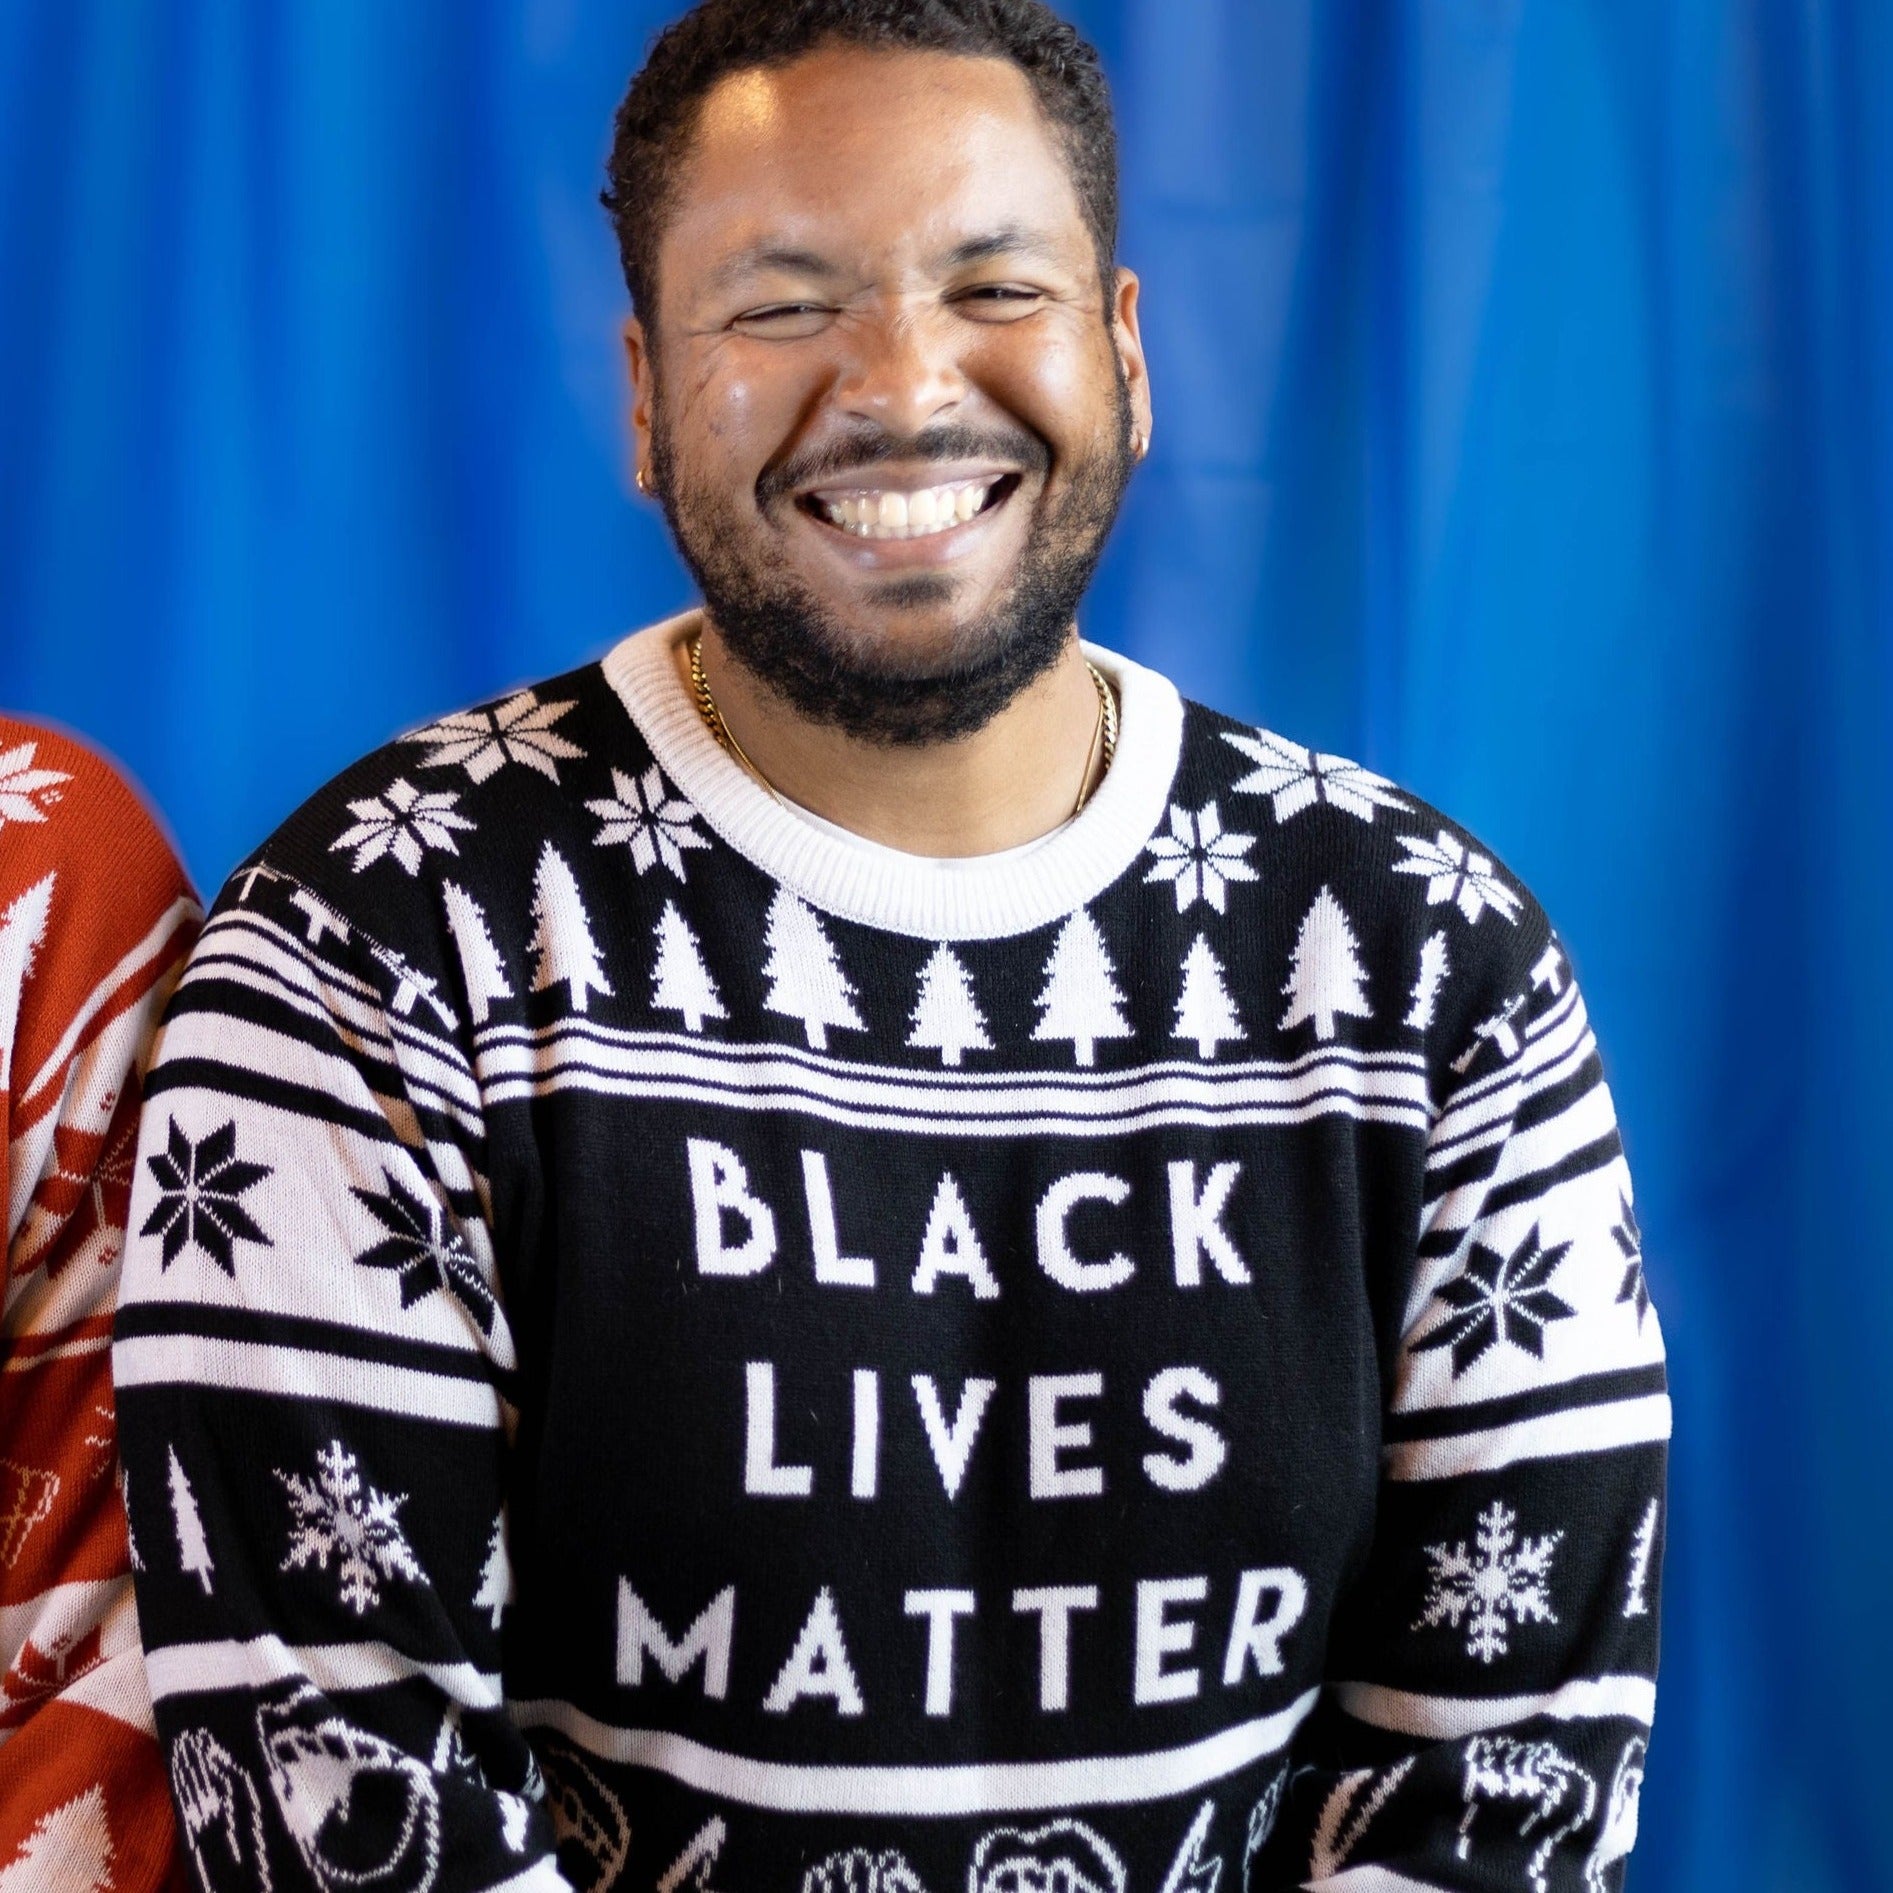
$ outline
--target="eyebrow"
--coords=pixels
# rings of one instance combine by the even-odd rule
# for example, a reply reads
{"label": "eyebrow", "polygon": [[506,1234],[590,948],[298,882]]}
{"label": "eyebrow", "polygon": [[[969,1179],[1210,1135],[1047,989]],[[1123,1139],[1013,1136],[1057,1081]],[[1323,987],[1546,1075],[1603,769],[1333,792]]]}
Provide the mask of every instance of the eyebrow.
{"label": "eyebrow", "polygon": [[1007,224],[987,234],[967,240],[948,252],[944,260],[947,267],[954,268],[1003,256],[1026,256],[1049,262],[1060,261],[1060,250],[1044,234],[1018,224]]}
{"label": "eyebrow", "polygon": [[[726,258],[711,274],[711,287],[726,289],[755,274],[774,271],[831,281],[844,273],[839,265],[816,251],[765,242]],[[958,244],[941,258],[941,268],[954,269],[1004,256],[1029,257],[1048,262],[1060,261],[1060,250],[1045,235],[1018,224],[1008,224]]]}
{"label": "eyebrow", "polygon": [[839,266],[813,251],[773,244],[763,244],[739,252],[720,263],[712,273],[711,283],[714,288],[726,288],[753,274],[771,270],[800,275],[831,279],[840,274]]}

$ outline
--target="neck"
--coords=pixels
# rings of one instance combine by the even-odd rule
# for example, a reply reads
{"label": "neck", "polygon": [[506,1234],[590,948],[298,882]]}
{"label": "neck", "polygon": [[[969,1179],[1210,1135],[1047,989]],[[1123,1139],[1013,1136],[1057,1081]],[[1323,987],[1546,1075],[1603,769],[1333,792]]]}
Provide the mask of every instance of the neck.
{"label": "neck", "polygon": [[[706,616],[701,657],[718,713],[748,760],[778,794],[859,835],[903,852],[932,857],[971,857],[1020,846],[1062,825],[1102,774],[1098,695],[1073,632],[1057,662],[978,733],[948,742],[902,747],[870,743],[805,717],[734,659]],[[688,649],[680,644],[676,657],[688,686]]]}

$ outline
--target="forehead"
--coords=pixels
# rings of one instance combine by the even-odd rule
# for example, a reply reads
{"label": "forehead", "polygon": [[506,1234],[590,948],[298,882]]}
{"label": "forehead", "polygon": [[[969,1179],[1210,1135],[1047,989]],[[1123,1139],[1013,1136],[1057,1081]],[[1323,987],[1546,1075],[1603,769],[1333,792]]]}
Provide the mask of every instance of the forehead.
{"label": "forehead", "polygon": [[1090,238],[1062,147],[1022,71],[1003,59],[852,47],[823,48],[781,68],[745,70],[723,79],[704,100],[661,245],[660,275],[673,284],[706,277],[727,257],[758,242],[778,242],[822,251],[852,265],[918,261],[999,227],[1021,228],[1081,260],[1090,254]]}

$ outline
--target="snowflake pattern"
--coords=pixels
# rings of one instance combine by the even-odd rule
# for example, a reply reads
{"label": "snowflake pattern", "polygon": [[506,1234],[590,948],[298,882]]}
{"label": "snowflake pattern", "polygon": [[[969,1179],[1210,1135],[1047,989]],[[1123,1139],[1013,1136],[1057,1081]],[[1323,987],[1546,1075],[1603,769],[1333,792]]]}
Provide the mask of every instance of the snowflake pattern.
{"label": "snowflake pattern", "polygon": [[457,1231],[448,1227],[439,1204],[410,1192],[384,1165],[385,1194],[351,1185],[351,1192],[388,1234],[353,1259],[359,1267],[396,1270],[404,1310],[439,1289],[449,1290],[473,1318],[484,1335],[491,1336],[497,1305],[478,1261]]}
{"label": "snowflake pattern", "polygon": [[1173,885],[1178,913],[1184,912],[1200,897],[1219,913],[1226,911],[1226,884],[1257,881],[1258,872],[1245,858],[1257,837],[1223,829],[1216,800],[1212,799],[1194,814],[1173,803],[1169,808],[1170,834],[1158,834],[1148,845],[1147,852],[1156,858],[1145,877],[1146,883],[1168,881]]}
{"label": "snowflake pattern", "polygon": [[1508,1257],[1477,1243],[1462,1273],[1441,1286],[1437,1297],[1454,1311],[1424,1338],[1413,1343],[1414,1353],[1451,1347],[1452,1376],[1456,1379],[1496,1344],[1514,1345],[1542,1361],[1545,1329],[1550,1322],[1574,1316],[1576,1311],[1546,1284],[1570,1250],[1569,1242],[1542,1248],[1536,1224]]}
{"label": "snowflake pattern", "polygon": [[1469,1552],[1466,1542],[1423,1547],[1430,1566],[1427,1595],[1413,1629],[1465,1626],[1467,1655],[1487,1664],[1508,1653],[1510,1626],[1559,1621],[1550,1604],[1549,1585],[1553,1556],[1565,1533],[1559,1530],[1534,1539],[1516,1536],[1517,1514],[1497,1499],[1477,1516],[1476,1549]]}
{"label": "snowflake pattern", "polygon": [[72,780],[69,773],[34,767],[38,742],[30,741],[0,752],[0,828],[9,823],[43,823],[48,819],[46,811],[60,799],[60,785]]}
{"label": "snowflake pattern", "polygon": [[1627,1195],[1620,1190],[1620,1216],[1611,1233],[1625,1260],[1625,1271],[1616,1300],[1617,1304],[1634,1304],[1639,1332],[1651,1304],[1643,1264],[1640,1226]]}
{"label": "snowflake pattern", "polygon": [[1521,897],[1497,875],[1492,858],[1468,847],[1443,828],[1434,840],[1408,835],[1398,837],[1399,845],[1408,851],[1409,858],[1393,864],[1393,872],[1426,876],[1427,905],[1450,903],[1456,906],[1468,922],[1476,924],[1488,906],[1515,925],[1522,905]]}
{"label": "snowflake pattern", "polygon": [[484,783],[510,761],[520,763],[558,783],[557,761],[582,758],[585,752],[551,727],[577,704],[575,700],[541,703],[531,689],[520,691],[497,706],[454,713],[403,736],[402,742],[433,745],[418,765],[425,768],[464,767],[474,784]]}
{"label": "snowflake pattern", "polygon": [[711,842],[692,826],[698,812],[689,801],[668,792],[660,768],[654,762],[639,779],[614,767],[611,772],[615,796],[588,800],[586,807],[603,824],[593,843],[598,846],[628,843],[636,872],[641,876],[659,862],[680,880],[685,880],[684,850],[709,848]]}
{"label": "snowflake pattern", "polygon": [[349,801],[348,807],[357,820],[330,844],[330,852],[353,848],[352,871],[359,873],[384,855],[391,854],[410,875],[417,875],[426,847],[459,853],[452,832],[473,830],[474,822],[456,812],[458,792],[445,791],[423,792],[404,778],[397,778],[382,795]]}
{"label": "snowflake pattern", "polygon": [[169,1126],[166,1149],[145,1160],[162,1193],[140,1231],[141,1236],[162,1235],[161,1269],[167,1268],[189,1245],[199,1247],[222,1271],[234,1278],[234,1243],[239,1239],[273,1247],[272,1240],[238,1199],[272,1172],[271,1166],[236,1158],[234,1119],[194,1143],[173,1117]]}
{"label": "snowflake pattern", "polygon": [[356,1457],[337,1438],[316,1454],[317,1470],[313,1478],[276,1469],[275,1476],[288,1494],[293,1522],[287,1552],[280,1569],[286,1572],[314,1565],[326,1572],[335,1558],[340,1601],[360,1618],[380,1601],[382,1579],[398,1577],[425,1583],[425,1576],[401,1530],[397,1512],[408,1496],[384,1494],[362,1480]]}
{"label": "snowflake pattern", "polygon": [[1347,759],[1301,747],[1262,729],[1250,734],[1224,733],[1224,739],[1259,766],[1232,786],[1232,792],[1268,795],[1277,822],[1285,822],[1321,801],[1370,823],[1378,806],[1405,812],[1411,807],[1384,778]]}

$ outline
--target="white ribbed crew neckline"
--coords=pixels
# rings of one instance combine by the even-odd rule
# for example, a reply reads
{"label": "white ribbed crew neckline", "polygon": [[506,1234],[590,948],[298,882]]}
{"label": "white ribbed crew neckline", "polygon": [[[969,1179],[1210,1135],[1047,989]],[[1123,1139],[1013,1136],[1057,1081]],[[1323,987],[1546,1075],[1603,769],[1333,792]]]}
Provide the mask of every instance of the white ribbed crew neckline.
{"label": "white ribbed crew neckline", "polygon": [[1163,819],[1180,752],[1184,708],[1175,687],[1158,673],[1089,643],[1083,649],[1117,689],[1121,726],[1114,763],[1079,814],[1036,846],[957,861],[948,869],[932,859],[830,833],[778,801],[712,737],[678,672],[673,652],[701,624],[695,609],[633,633],[601,660],[605,677],[646,739],[665,774],[726,843],[806,903],[828,914],[923,939],[942,941],[988,939],[1032,931],[1058,920],[1096,897],[1134,863]]}

